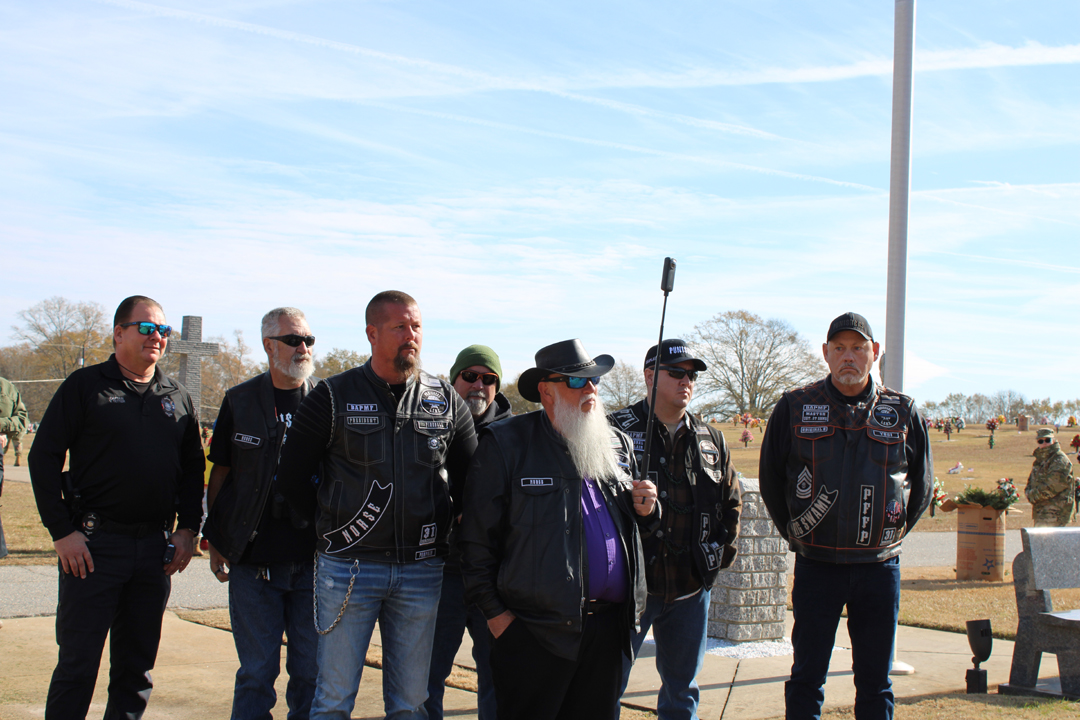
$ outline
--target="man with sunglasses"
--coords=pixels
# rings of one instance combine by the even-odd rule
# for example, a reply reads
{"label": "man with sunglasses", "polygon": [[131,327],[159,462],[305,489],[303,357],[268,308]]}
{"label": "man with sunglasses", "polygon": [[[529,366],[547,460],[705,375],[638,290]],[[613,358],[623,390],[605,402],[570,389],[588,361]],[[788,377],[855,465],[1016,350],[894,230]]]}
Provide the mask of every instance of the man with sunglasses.
{"label": "man with sunglasses", "polygon": [[1076,495],[1072,464],[1056,440],[1054,431],[1048,428],[1042,428],[1037,431],[1036,438],[1037,447],[1032,453],[1035,458],[1025,491],[1025,496],[1032,505],[1032,513],[1036,526],[1059,527],[1069,524],[1076,514]]}
{"label": "man with sunglasses", "polygon": [[656,487],[648,481],[633,482],[634,459],[630,438],[608,425],[596,386],[615,363],[609,354],[591,358],[578,340],[566,340],[536,352],[536,366],[521,374],[517,385],[524,399],[541,403],[543,409],[487,426],[470,469],[462,521],[462,568],[468,600],[480,606],[492,634],[491,663],[500,720],[571,717],[601,720],[616,717],[624,656],[631,656],[631,640],[645,604],[646,593],[641,545],[641,532],[656,529]]}
{"label": "man with sunglasses", "polygon": [[260,325],[269,370],[228,390],[217,418],[208,460],[213,463],[208,488],[208,518],[203,532],[210,544],[210,570],[220,582],[228,582],[230,619],[240,665],[235,682],[231,720],[254,720],[269,717],[276,700],[274,684],[280,670],[281,636],[288,638],[286,666],[289,676],[286,698],[290,718],[307,719],[315,690],[317,636],[311,619],[313,558],[315,549],[314,527],[298,518],[293,522],[288,506],[274,485],[279,448],[302,400],[314,388],[312,347],[315,341],[302,310],[281,306],[266,313]]}
{"label": "man with sunglasses", "polygon": [[[459,533],[456,524],[450,535],[450,553],[446,560],[432,652],[428,688],[428,699],[425,703],[429,720],[442,720],[445,682],[450,673],[466,627],[473,641],[473,654],[478,677],[478,720],[496,720],[496,706],[489,659],[490,634],[484,616],[476,605],[466,603],[460,567],[460,549],[456,546]],[[471,345],[460,352],[451,368],[450,376],[454,389],[469,407],[477,433],[492,423],[511,417],[513,413],[509,400],[500,392],[502,369],[499,357],[491,348],[483,345]]]}
{"label": "man with sunglasses", "polygon": [[377,294],[367,305],[366,320],[372,358],[365,364],[324,380],[303,400],[282,446],[278,475],[280,489],[299,516],[315,522],[318,551],[315,586],[318,676],[311,717],[348,719],[353,708],[371,635],[378,619],[383,649],[383,693],[386,715],[395,718],[424,718],[432,643],[450,526],[458,514],[454,506],[477,441],[468,407],[449,384],[420,370],[423,330],[420,310],[412,297],[397,290]]}
{"label": "man with sunglasses", "polygon": [[[46,702],[45,718],[84,718],[90,705],[106,635],[110,637],[111,668],[105,717],[142,717],[152,688],[149,670],[153,667],[160,639],[162,617],[170,591],[170,576],[188,566],[201,521],[204,462],[196,410],[185,388],[156,368],[171,332],[160,304],[146,296],[125,298],[114,315],[114,354],[104,363],[75,371],[63,382],[48,406],[29,456],[31,479],[41,519],[52,537],[59,560],[59,598],[56,621],[59,655]],[[70,451],[70,472],[63,472],[66,455]]]}
{"label": "man with sunglasses", "polygon": [[[656,644],[656,665],[662,682],[656,707],[661,720],[696,720],[700,693],[695,679],[702,666],[706,646],[711,590],[720,569],[728,567],[735,558],[741,506],[740,488],[723,434],[686,410],[693,396],[697,375],[708,368],[703,361],[694,357],[684,340],[673,338],[660,343],[659,373],[654,374],[658,346],[648,349],[645,360],[646,399],[610,415],[611,423],[631,436],[638,462],[642,461],[654,381],[656,385],[654,434],[651,445],[648,478],[656,484],[663,513],[662,531],[643,539],[649,600],[633,645],[636,656],[651,626]],[[632,665],[629,661],[624,664],[623,691],[628,680]]]}
{"label": "man with sunglasses", "polygon": [[846,606],[852,650],[856,716],[867,719],[893,718],[894,696],[889,679],[899,604],[901,543],[931,502],[934,472],[927,428],[911,397],[878,385],[869,374],[881,350],[865,317],[849,311],[832,320],[821,352],[831,372],[823,380],[785,393],[776,404],[765,433],[760,456],[759,479],[762,499],[778,530],[796,554],[792,597],[794,661],[785,689],[787,719],[796,720],[820,717],[825,683],[841,614]]}

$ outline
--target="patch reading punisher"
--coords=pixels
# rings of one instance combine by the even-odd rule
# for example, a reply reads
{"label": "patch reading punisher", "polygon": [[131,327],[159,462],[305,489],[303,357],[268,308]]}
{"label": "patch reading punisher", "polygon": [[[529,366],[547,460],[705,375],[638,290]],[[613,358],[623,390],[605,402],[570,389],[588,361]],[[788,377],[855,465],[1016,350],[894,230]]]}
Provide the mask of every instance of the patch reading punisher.
{"label": "patch reading punisher", "polygon": [[812,493],[813,481],[813,477],[808,467],[804,466],[797,478],[796,487],[796,498],[803,500],[810,499]]}
{"label": "patch reading punisher", "polygon": [[829,423],[829,405],[804,404],[802,411],[802,423]]}
{"label": "patch reading punisher", "polygon": [[382,486],[374,482],[361,508],[351,520],[342,527],[325,533],[322,537],[328,542],[326,554],[334,554],[342,552],[358,543],[369,533],[382,517],[386,510],[392,497],[393,487],[392,483]]}
{"label": "patch reading punisher", "polygon": [[161,403],[163,410],[169,418],[175,418],[175,405],[171,397],[166,396],[162,399]]}
{"label": "patch reading punisher", "polygon": [[895,408],[887,405],[879,405],[874,406],[872,415],[875,422],[882,427],[889,428],[894,427],[899,420],[899,415]]}
{"label": "patch reading punisher", "polygon": [[885,515],[888,522],[893,523],[897,523],[900,517],[902,511],[902,507],[899,501],[894,499],[887,504],[885,511]]}
{"label": "patch reading punisher", "polygon": [[703,440],[699,442],[699,449],[704,460],[710,465],[715,466],[719,460],[720,454],[714,443],[709,440]]}
{"label": "patch reading punisher", "polygon": [[789,521],[789,532],[792,537],[802,537],[810,533],[822,520],[832,508],[839,494],[839,490],[827,491],[825,487],[821,487],[817,496],[811,504],[803,513]]}
{"label": "patch reading punisher", "polygon": [[446,398],[441,391],[434,390],[424,390],[421,395],[421,408],[430,415],[438,415],[445,414],[448,409],[448,404]]}
{"label": "patch reading punisher", "polygon": [[856,545],[869,546],[872,526],[873,508],[873,501],[875,492],[875,488],[870,485],[863,485],[860,489],[860,498]]}

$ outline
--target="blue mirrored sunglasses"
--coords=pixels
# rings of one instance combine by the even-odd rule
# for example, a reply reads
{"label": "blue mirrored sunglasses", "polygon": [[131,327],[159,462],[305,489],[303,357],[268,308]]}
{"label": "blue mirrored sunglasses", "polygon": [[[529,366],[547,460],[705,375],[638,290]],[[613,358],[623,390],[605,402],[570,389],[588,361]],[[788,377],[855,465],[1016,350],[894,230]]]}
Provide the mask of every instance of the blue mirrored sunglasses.
{"label": "blue mirrored sunglasses", "polygon": [[146,321],[132,321],[134,322],[123,323],[118,326],[122,327],[137,326],[138,332],[142,335],[150,336],[156,330],[163,339],[169,337],[172,331],[172,327],[168,325],[154,323]]}
{"label": "blue mirrored sunglasses", "polygon": [[544,378],[540,382],[563,382],[567,383],[568,387],[572,389],[581,389],[585,387],[586,383],[590,383],[594,386],[599,386],[601,379],[600,377],[591,377],[587,378],[583,377],[559,376],[558,377]]}

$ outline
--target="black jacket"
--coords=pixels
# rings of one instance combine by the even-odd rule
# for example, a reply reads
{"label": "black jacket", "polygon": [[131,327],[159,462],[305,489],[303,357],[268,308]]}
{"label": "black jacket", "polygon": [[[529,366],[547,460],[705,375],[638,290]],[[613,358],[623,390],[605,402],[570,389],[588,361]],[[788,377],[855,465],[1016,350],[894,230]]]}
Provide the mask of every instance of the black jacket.
{"label": "black jacket", "polygon": [[[695,566],[704,586],[710,590],[720,569],[729,567],[737,555],[737,543],[741,505],[741,492],[735,471],[731,464],[730,452],[721,433],[689,412],[683,416],[692,436],[686,444],[686,456],[683,460],[694,499],[694,537],[699,540],[691,545]],[[630,436],[634,443],[635,455],[639,465],[642,460],[649,411],[648,402],[644,399],[634,405],[611,413],[609,420]],[[659,480],[660,461],[663,456],[664,445],[657,420],[654,424],[654,433],[648,478],[658,484],[658,492],[665,492]],[[650,563],[662,549],[663,537],[659,531],[644,542],[646,563]]]}
{"label": "black jacket", "polygon": [[[270,497],[277,466],[278,452],[286,428],[276,415],[273,383],[269,370],[232,388],[225,395],[233,421],[229,471],[208,515],[203,534],[230,563],[239,563],[249,543],[253,540]],[[308,378],[301,387],[301,394],[304,398],[318,382],[318,378]]]}
{"label": "black jacket", "polygon": [[[585,611],[587,572],[581,513],[582,478],[574,466],[565,443],[541,409],[491,425],[484,432],[469,472],[461,532],[462,570],[468,602],[477,604],[489,620],[509,609],[524,622],[543,646],[558,656],[577,659]],[[630,481],[633,469],[632,446],[628,436],[612,428],[612,439],[628,471],[621,477],[597,480],[621,538],[633,602],[626,602],[626,634],[623,651],[630,656],[630,638],[645,607],[646,593],[639,521],[648,524],[649,519],[639,518],[633,510]]]}
{"label": "black jacket", "polygon": [[205,460],[199,436],[198,418],[187,390],[157,369],[147,391],[141,395],[123,375],[113,355],[106,362],[75,371],[63,382],[47,408],[28,458],[34,492],[41,518],[55,541],[76,531],[69,498],[63,498],[61,472],[69,449],[72,484],[81,496],[82,512],[95,512],[105,519],[122,524],[171,523],[178,512],[178,528],[199,532],[202,515],[202,497]]}
{"label": "black jacket", "polygon": [[759,478],[762,497],[772,519],[793,550],[810,559],[836,563],[881,562],[899,554],[903,535],[910,531],[931,501],[933,481],[932,455],[925,427],[910,397],[878,386],[873,380],[858,398],[845,398],[828,379],[786,393],[776,405],[765,434],[760,457]]}
{"label": "black jacket", "polygon": [[[369,362],[321,382],[301,404],[281,450],[278,479],[279,488],[303,519],[315,515],[319,552],[335,557],[387,562],[412,562],[447,555],[447,534],[455,514],[453,501],[477,441],[468,407],[450,385],[424,372],[409,378],[400,402],[396,400],[389,385],[376,375]],[[319,478],[316,493],[318,512],[314,512],[309,481],[314,475]],[[452,473],[447,467],[461,468]]]}

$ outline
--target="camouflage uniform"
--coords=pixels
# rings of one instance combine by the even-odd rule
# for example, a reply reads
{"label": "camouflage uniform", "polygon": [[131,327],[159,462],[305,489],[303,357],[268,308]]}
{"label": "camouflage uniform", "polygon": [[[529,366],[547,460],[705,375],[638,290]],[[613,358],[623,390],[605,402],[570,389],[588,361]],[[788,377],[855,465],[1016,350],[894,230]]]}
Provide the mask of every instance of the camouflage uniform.
{"label": "camouflage uniform", "polygon": [[1035,460],[1024,493],[1033,506],[1033,515],[1036,526],[1063,526],[1071,522],[1075,514],[1076,504],[1072,464],[1066,454],[1062,451],[1058,442],[1054,442],[1047,446],[1037,448],[1033,453]]}

